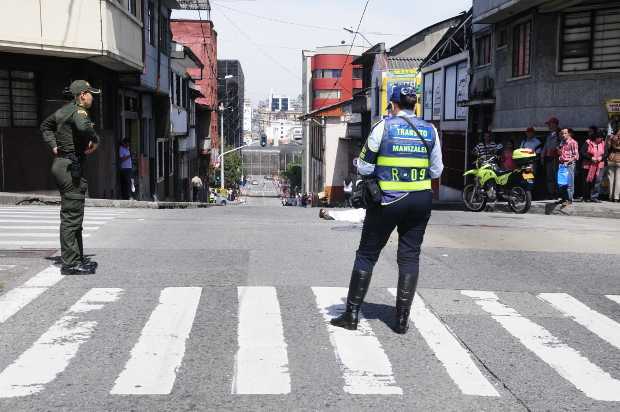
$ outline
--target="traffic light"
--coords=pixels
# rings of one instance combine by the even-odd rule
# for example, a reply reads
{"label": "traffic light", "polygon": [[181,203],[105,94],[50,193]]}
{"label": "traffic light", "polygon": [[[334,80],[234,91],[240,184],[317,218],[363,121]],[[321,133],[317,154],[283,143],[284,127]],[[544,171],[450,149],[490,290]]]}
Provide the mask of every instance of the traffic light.
{"label": "traffic light", "polygon": [[260,143],[261,147],[265,147],[267,143],[267,136],[264,134],[262,134],[260,138]]}

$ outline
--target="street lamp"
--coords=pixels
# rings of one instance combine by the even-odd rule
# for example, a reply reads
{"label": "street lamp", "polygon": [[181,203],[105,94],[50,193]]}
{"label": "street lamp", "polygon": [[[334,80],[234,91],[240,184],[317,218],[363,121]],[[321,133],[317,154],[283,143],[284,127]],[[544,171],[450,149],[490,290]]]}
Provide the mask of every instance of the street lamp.
{"label": "street lamp", "polygon": [[[223,154],[225,150],[224,139],[224,112],[226,109],[223,102],[220,102],[218,109],[221,115],[220,132],[220,152]],[[220,188],[223,189],[225,188],[224,175],[224,158],[225,157],[221,156],[220,165],[220,175],[221,183]],[[234,77],[233,75],[226,75],[221,79],[225,80],[225,93],[227,92],[226,81]]]}
{"label": "street lamp", "polygon": [[372,47],[373,45],[361,32],[357,31],[355,31],[351,29],[344,27],[343,26],[343,30],[344,30],[352,34],[358,34]]}

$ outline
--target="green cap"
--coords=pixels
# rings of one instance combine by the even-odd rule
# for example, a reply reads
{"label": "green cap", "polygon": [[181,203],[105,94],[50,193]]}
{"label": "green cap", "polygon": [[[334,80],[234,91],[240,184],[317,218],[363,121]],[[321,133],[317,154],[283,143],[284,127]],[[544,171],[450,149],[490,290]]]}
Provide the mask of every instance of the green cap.
{"label": "green cap", "polygon": [[89,82],[88,82],[84,80],[77,80],[72,82],[69,88],[71,92],[74,96],[76,96],[85,91],[87,91],[93,94],[97,94],[101,93],[101,90],[92,87]]}

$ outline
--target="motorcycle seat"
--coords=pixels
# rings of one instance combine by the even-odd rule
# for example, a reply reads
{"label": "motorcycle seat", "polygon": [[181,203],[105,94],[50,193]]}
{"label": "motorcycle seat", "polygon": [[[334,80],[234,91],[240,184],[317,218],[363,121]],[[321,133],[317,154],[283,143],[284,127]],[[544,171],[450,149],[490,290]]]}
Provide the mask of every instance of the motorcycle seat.
{"label": "motorcycle seat", "polygon": [[498,168],[496,169],[496,173],[498,176],[500,175],[509,174],[507,173],[512,173],[512,170],[508,169]]}

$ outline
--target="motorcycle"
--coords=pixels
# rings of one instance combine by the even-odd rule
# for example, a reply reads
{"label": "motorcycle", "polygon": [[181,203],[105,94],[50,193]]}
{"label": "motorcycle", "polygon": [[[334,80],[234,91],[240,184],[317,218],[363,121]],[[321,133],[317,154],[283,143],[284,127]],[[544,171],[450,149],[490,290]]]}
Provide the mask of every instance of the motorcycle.
{"label": "motorcycle", "polygon": [[518,167],[512,170],[502,170],[497,165],[497,157],[493,156],[487,159],[476,161],[476,168],[465,172],[463,176],[474,176],[474,183],[466,186],[463,192],[463,200],[468,210],[476,212],[484,210],[488,202],[506,201],[513,212],[520,214],[526,214],[531,207],[532,197],[532,192],[534,185],[534,177],[533,165],[537,155],[530,149],[518,149],[513,152],[513,159]]}

